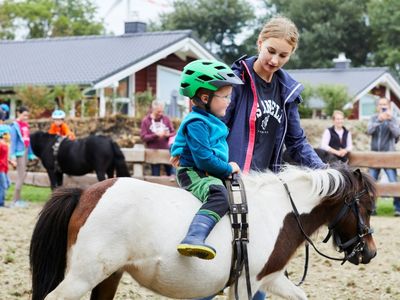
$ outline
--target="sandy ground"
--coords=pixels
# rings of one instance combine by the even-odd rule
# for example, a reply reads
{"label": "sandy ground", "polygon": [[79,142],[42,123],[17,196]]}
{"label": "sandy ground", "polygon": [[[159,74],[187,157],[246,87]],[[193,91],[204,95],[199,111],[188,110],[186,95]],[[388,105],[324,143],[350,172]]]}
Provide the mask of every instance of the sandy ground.
{"label": "sandy ground", "polygon": [[[342,266],[338,262],[330,261],[317,255],[312,249],[311,251],[309,273],[306,281],[303,287],[310,299],[361,299],[365,300],[374,299],[400,299],[400,218],[378,217],[372,218],[372,225],[375,229],[374,237],[378,248],[378,255],[369,265],[355,266],[348,263]],[[30,299],[30,277],[28,255],[31,233],[38,213],[41,207],[37,205],[32,205],[28,208],[0,208],[0,300],[23,299]],[[130,277],[124,275],[120,285],[116,299],[166,299],[138,286]],[[293,281],[297,281],[302,276],[303,260],[303,254],[300,250],[298,255],[291,263],[288,269]],[[322,250],[334,255],[334,250],[318,242],[317,244]],[[314,240],[322,240],[326,230],[322,229],[318,236],[313,237]],[[279,299],[274,296],[269,299]]]}

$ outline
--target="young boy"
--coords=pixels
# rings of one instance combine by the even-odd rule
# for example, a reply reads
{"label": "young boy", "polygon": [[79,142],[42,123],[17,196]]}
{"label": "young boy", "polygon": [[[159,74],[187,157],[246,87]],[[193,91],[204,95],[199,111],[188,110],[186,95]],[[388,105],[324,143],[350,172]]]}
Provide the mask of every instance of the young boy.
{"label": "young boy", "polygon": [[229,208],[227,191],[221,179],[241,170],[235,162],[228,162],[228,146],[226,140],[228,133],[227,127],[219,118],[224,116],[230,101],[232,85],[243,83],[227,65],[217,61],[197,60],[186,65],[182,73],[181,80],[180,93],[190,98],[194,106],[192,112],[182,121],[171,150],[173,164],[179,159],[179,167],[177,171],[177,180],[180,186],[189,191],[200,200],[203,204],[193,219],[186,236],[177,247],[178,252],[186,256],[194,256],[204,259],[213,259],[216,254],[215,248],[205,244],[205,240],[218,221],[225,215]]}
{"label": "young boy", "polygon": [[8,172],[8,161],[9,163],[8,156],[9,156],[8,145],[5,139],[5,136],[9,135],[9,129],[7,125],[2,124],[0,127],[0,207],[4,207],[5,201],[5,196],[6,192],[10,185],[9,179],[7,174]]}
{"label": "young boy", "polygon": [[75,136],[68,126],[64,121],[65,116],[66,116],[64,111],[60,110],[55,110],[52,114],[53,123],[52,123],[50,128],[48,132],[49,134],[53,134],[58,135],[69,138],[70,140],[74,140]]}

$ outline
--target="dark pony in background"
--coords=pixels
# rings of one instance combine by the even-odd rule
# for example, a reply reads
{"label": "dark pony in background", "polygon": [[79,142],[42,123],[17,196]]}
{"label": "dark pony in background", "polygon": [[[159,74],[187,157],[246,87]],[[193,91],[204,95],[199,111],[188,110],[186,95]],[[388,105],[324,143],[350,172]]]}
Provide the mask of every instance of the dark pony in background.
{"label": "dark pony in background", "polygon": [[[340,159],[331,153],[327,151],[320,148],[314,148],[314,150],[316,153],[324,163],[330,163],[328,164],[339,163],[340,161]],[[287,164],[294,165],[300,165],[290,156],[289,152],[285,150],[282,157],[284,162]]]}
{"label": "dark pony in background", "polygon": [[110,137],[93,135],[72,141],[66,138],[61,140],[59,136],[46,133],[41,131],[37,131],[30,136],[32,150],[37,157],[39,157],[48,174],[52,189],[62,185],[63,181],[63,173],[70,175],[80,176],[90,172],[95,171],[98,181],[106,180],[106,173],[108,178],[114,177],[114,169],[116,172],[117,177],[131,177],[127,167],[124,156],[119,147]]}

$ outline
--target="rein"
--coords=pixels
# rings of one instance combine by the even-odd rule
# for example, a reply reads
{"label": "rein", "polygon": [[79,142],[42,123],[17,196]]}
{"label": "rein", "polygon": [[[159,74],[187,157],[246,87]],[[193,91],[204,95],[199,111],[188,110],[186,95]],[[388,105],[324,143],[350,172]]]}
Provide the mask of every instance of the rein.
{"label": "rein", "polygon": [[302,280],[296,285],[301,285],[304,281],[306,277],[308,268],[308,247],[310,244],[318,254],[328,259],[342,262],[342,265],[349,259],[363,250],[364,244],[363,237],[373,233],[373,229],[368,227],[364,222],[359,213],[359,198],[368,192],[365,188],[360,192],[356,193],[353,197],[350,202],[345,201],[342,208],[332,222],[328,226],[329,231],[323,242],[326,243],[334,232],[335,227],[339,222],[347,214],[350,209],[355,215],[357,219],[357,235],[345,243],[342,243],[338,235],[335,240],[339,248],[339,252],[343,252],[349,247],[357,243],[349,255],[345,253],[343,258],[333,257],[325,254],[318,249],[310,238],[306,233],[303,227],[300,219],[300,215],[294,202],[287,184],[280,177],[279,179],[283,185],[287,193],[290,200],[297,223],[306,241],[306,258]]}

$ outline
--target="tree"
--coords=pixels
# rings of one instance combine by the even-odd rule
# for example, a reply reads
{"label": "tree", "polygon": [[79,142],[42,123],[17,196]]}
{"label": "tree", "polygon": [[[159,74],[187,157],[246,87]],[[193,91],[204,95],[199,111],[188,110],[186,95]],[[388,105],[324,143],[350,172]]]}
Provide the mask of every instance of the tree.
{"label": "tree", "polygon": [[396,0],[371,0],[368,5],[368,11],[369,19],[371,24],[373,40],[372,48],[373,50],[372,59],[374,64],[379,66],[383,65],[390,66],[400,79],[400,9],[400,1]]}
{"label": "tree", "polygon": [[216,0],[212,1],[206,0],[177,0],[173,2],[174,11],[170,13],[165,13],[160,15],[160,24],[151,24],[150,28],[153,30],[164,30],[193,29],[196,35],[209,47],[211,51],[219,56],[228,63],[233,62],[240,55],[236,40],[238,36],[244,29],[248,29],[248,27],[255,18],[252,6],[244,0]]}
{"label": "tree", "polygon": [[273,5],[278,13],[288,17],[297,25],[300,33],[300,38],[299,47],[296,53],[288,63],[287,68],[310,68],[331,67],[333,58],[337,57],[340,52],[344,52],[352,61],[353,66],[365,65],[370,47],[370,28],[367,23],[366,13],[367,11],[366,1],[362,0],[350,0],[346,1],[338,0],[298,0],[294,1],[288,0],[269,0],[266,5]]}
{"label": "tree", "polygon": [[332,115],[334,110],[343,110],[343,106],[351,100],[350,96],[348,95],[346,87],[341,85],[326,85],[322,84],[315,88],[315,95],[323,99],[326,104],[325,111],[328,116]]}
{"label": "tree", "polygon": [[25,86],[16,88],[15,98],[20,101],[30,109],[31,116],[34,118],[39,117],[47,110],[53,109],[55,104],[53,94],[49,88],[41,86]]}
{"label": "tree", "polygon": [[5,20],[11,20],[7,22],[0,21],[0,34],[8,38],[14,38],[14,35],[6,34],[18,27],[27,28],[28,32],[25,38],[40,38],[62,36],[97,35],[105,31],[102,23],[96,21],[96,13],[97,9],[92,2],[92,0],[25,0],[21,1],[7,0],[0,6],[0,16],[4,15]]}

